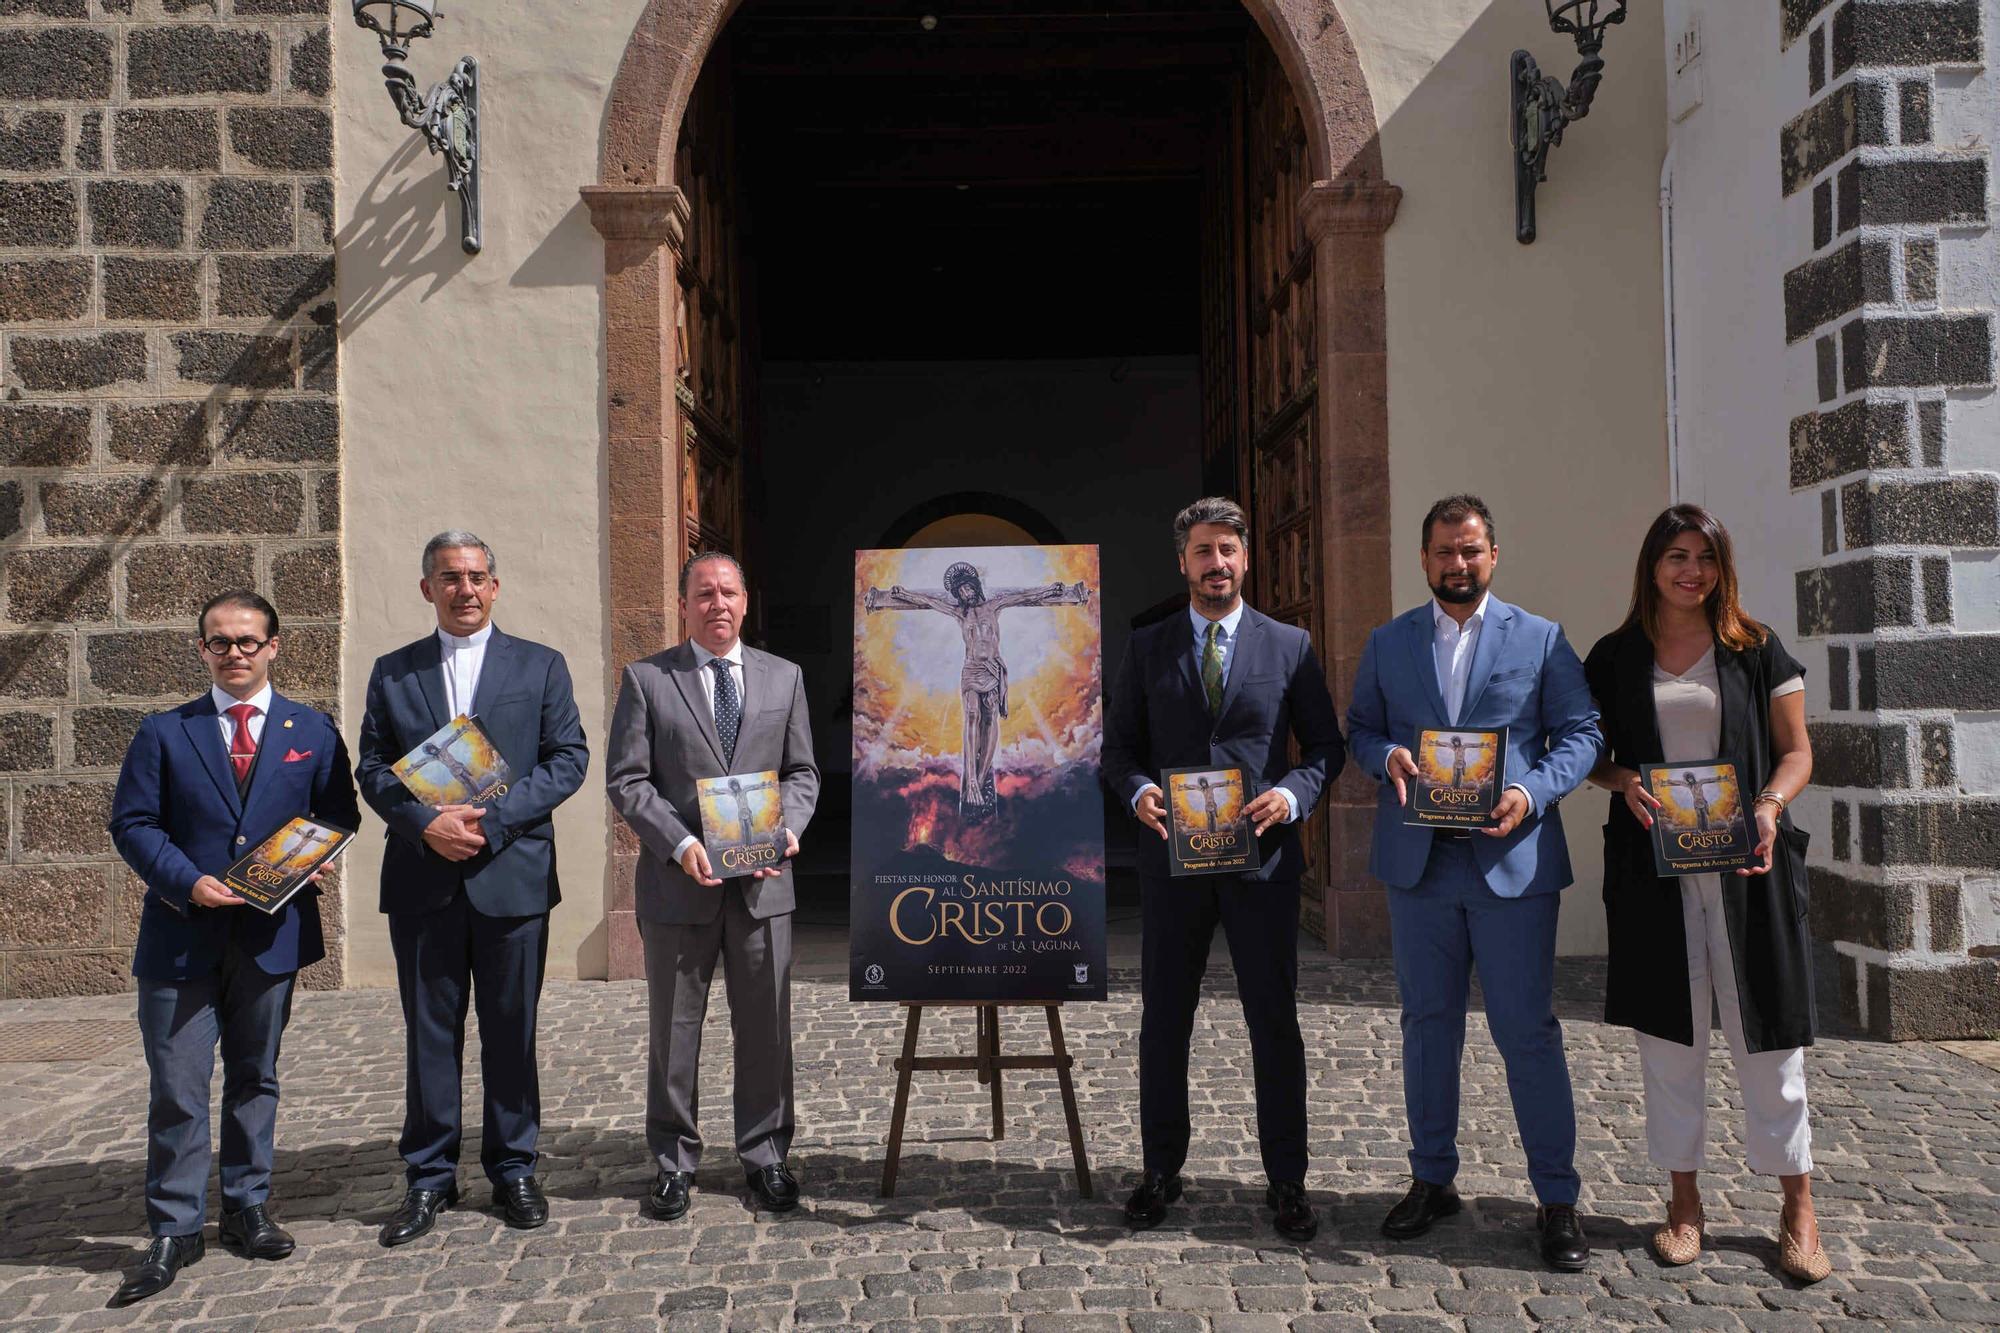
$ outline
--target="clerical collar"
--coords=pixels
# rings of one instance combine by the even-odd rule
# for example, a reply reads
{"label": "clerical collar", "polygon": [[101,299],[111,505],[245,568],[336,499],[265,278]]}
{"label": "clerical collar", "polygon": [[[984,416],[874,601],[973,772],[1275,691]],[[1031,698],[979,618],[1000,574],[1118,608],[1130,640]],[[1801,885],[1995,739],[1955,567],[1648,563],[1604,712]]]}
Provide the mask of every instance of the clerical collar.
{"label": "clerical collar", "polygon": [[447,651],[484,646],[490,638],[494,630],[494,625],[489,621],[485,626],[471,635],[462,637],[454,635],[440,627],[437,632],[442,646]]}

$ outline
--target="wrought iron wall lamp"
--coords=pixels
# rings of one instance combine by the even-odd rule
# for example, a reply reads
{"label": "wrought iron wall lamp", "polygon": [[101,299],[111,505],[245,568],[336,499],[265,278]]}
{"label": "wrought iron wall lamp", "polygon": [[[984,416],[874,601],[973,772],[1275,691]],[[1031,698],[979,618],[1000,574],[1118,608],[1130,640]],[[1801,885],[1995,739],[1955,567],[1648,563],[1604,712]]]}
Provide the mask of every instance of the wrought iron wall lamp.
{"label": "wrought iron wall lamp", "polygon": [[442,12],[434,0],[351,0],[357,25],[377,34],[386,63],[383,67],[384,82],[403,123],[423,133],[430,151],[444,156],[448,189],[460,195],[463,249],[470,255],[481,250],[481,211],[480,207],[478,65],[474,56],[461,57],[449,75],[422,95],[417,94],[415,77],[404,67],[413,40],[430,37],[434,21]]}
{"label": "wrought iron wall lamp", "polygon": [[1515,50],[1510,61],[1510,119],[1515,172],[1517,240],[1530,245],[1536,238],[1535,191],[1545,178],[1549,149],[1561,143],[1565,127],[1588,114],[1606,63],[1600,56],[1606,28],[1626,18],[1627,0],[1544,0],[1552,30],[1573,36],[1581,59],[1567,85],[1543,74],[1529,51]]}

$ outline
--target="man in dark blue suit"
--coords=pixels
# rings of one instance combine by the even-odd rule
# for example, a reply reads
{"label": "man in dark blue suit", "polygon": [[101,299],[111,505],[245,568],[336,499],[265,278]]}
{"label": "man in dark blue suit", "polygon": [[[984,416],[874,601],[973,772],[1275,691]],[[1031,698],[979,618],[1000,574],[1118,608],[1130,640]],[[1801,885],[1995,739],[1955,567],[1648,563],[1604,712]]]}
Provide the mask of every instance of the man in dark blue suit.
{"label": "man in dark blue suit", "polygon": [[[1511,1099],[1537,1197],[1543,1258],[1558,1271],[1581,1271],[1589,1251],[1578,1220],[1572,1090],[1551,991],[1560,892],[1573,878],[1556,803],[1586,779],[1604,745],[1581,663],[1558,625],[1489,596],[1487,589],[1498,558],[1491,513],[1477,497],[1458,494],[1434,504],[1423,524],[1423,567],[1434,599],[1371,632],[1358,668],[1348,722],[1357,765],[1380,783],[1370,871],[1388,885],[1392,943],[1402,1007],[1403,1068],[1413,1184],[1382,1225],[1392,1239],[1412,1239],[1461,1207],[1455,1188],[1459,1087],[1471,969],[1479,970],[1491,1032],[1505,1062]],[[1424,729],[1507,730],[1503,790],[1494,827],[1472,832],[1405,825],[1402,808],[1417,770],[1412,749]]]}
{"label": "man in dark blue suit", "polygon": [[[474,534],[455,530],[437,534],[424,548],[420,591],[436,612],[437,631],[378,659],[368,681],[357,768],[363,797],[388,825],[380,907],[387,914],[406,1026],[406,1114],[399,1148],[406,1162],[406,1198],[379,1234],[385,1247],[403,1244],[430,1231],[440,1210],[458,1201],[456,1176],[461,1139],[461,1056],[468,1003],[478,1012],[484,1109],[481,1161],[507,1224],[528,1230],[547,1222],[547,1202],[534,1175],[540,1111],[534,1030],[545,965],[549,913],[560,898],[551,815],[586,778],[588,752],[564,657],[554,649],[504,634],[490,623],[500,586],[492,550]],[[504,795],[476,805],[425,806],[397,777],[390,766],[461,713],[475,716],[515,775]]]}
{"label": "man in dark blue suit", "polygon": [[214,684],[204,696],[142,722],[128,750],[115,791],[109,830],[122,857],[146,885],[133,964],[142,1042],[150,1073],[146,1199],[152,1244],[110,1301],[114,1307],[132,1304],[170,1286],[180,1268],[203,1257],[210,1150],[209,1103],[216,1045],[223,1053],[220,1242],[248,1257],[275,1260],[292,1254],[294,1242],[267,1211],[278,1088],[276,1063],[298,970],[325,955],[316,889],[308,885],[271,916],[248,906],[218,879],[237,860],[298,815],[353,831],[360,820],[347,750],[328,716],[276,694],[268,675],[280,648],[278,612],[249,590],[214,597],[197,617],[199,652]]}
{"label": "man in dark blue suit", "polygon": [[[1346,758],[1337,715],[1307,633],[1247,608],[1240,595],[1249,563],[1246,516],[1235,502],[1212,496],[1195,502],[1175,517],[1174,540],[1191,599],[1188,611],[1134,633],[1111,699],[1104,746],[1104,781],[1154,835],[1139,837],[1142,914],[1141,1126],[1144,1158],[1142,1180],[1126,1204],[1125,1217],[1136,1229],[1156,1226],[1183,1190],[1179,1172],[1190,1148],[1189,1041],[1213,932],[1219,921],[1226,935],[1252,1045],[1260,1145],[1278,1232],[1295,1241],[1311,1240],[1319,1225],[1304,1188],[1307,1163],[1306,1071],[1296,1007],[1299,885],[1305,862],[1298,830]],[[1245,810],[1259,839],[1261,866],[1255,872],[1170,880],[1161,770],[1200,765],[1241,768],[1253,794]],[[1288,736],[1299,744],[1296,766],[1288,759]]]}

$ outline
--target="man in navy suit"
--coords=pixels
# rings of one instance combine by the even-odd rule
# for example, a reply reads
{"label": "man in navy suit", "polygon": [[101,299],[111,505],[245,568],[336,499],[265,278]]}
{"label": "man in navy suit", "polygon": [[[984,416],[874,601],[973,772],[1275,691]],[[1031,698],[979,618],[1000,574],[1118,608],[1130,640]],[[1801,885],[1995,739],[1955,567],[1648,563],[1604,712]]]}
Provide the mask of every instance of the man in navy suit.
{"label": "man in navy suit", "polygon": [[[500,584],[492,550],[472,532],[438,533],[424,546],[420,591],[436,613],[436,631],[377,660],[368,683],[357,766],[362,795],[388,826],[379,905],[388,918],[406,1026],[406,1113],[399,1149],[406,1162],[406,1198],[379,1234],[383,1246],[404,1244],[430,1231],[440,1210],[455,1203],[461,1136],[461,1057],[468,1002],[478,1014],[484,1108],[481,1162],[507,1224],[527,1230],[547,1222],[547,1202],[534,1175],[540,1111],[534,1032],[546,957],[549,912],[560,899],[552,821],[553,810],[582,786],[589,755],[564,657],[554,649],[504,634],[490,623]],[[460,714],[475,716],[514,774],[505,794],[480,803],[427,807],[397,778],[391,766]]]}
{"label": "man in navy suit", "polygon": [[142,1042],[150,1073],[146,1199],[152,1243],[110,1302],[126,1306],[169,1287],[180,1268],[203,1257],[210,1153],[209,1098],[217,1043],[223,1054],[220,1242],[250,1258],[277,1260],[292,1254],[294,1242],[268,1212],[278,1087],[276,1064],[298,970],[325,956],[316,889],[308,885],[271,915],[248,906],[217,877],[296,815],[354,831],[360,817],[346,748],[328,716],[278,695],[268,680],[280,646],[277,610],[254,591],[234,591],[212,598],[198,616],[198,650],[214,684],[201,698],[143,720],[128,750],[114,795],[109,831],[121,855],[146,886],[133,964]]}
{"label": "man in navy suit", "polygon": [[[1478,966],[1491,1033],[1506,1065],[1510,1095],[1538,1201],[1542,1256],[1556,1270],[1578,1271],[1588,1262],[1588,1247],[1577,1219],[1572,1090],[1551,991],[1560,891],[1573,879],[1556,803],[1586,779],[1604,744],[1580,662],[1558,625],[1488,595],[1497,554],[1492,515],[1477,497],[1458,494],[1434,504],[1423,524],[1423,567],[1433,599],[1372,632],[1359,665],[1348,721],[1357,764],[1380,783],[1370,871],[1387,884],[1395,966],[1402,1003],[1403,1067],[1413,1185],[1383,1223],[1385,1235],[1412,1239],[1460,1207],[1456,1189],[1459,1082],[1471,969]],[[1454,729],[1507,732],[1502,794],[1494,826],[1471,833],[1405,825],[1401,811],[1418,770],[1411,751],[1423,729]]]}
{"label": "man in navy suit", "polygon": [[[1174,520],[1175,546],[1191,598],[1188,610],[1134,633],[1113,692],[1104,741],[1104,781],[1152,834],[1138,839],[1142,903],[1142,1014],[1140,1040],[1142,1179],[1124,1210],[1133,1228],[1155,1227],[1184,1190],[1179,1173],[1190,1147],[1189,1042],[1212,936],[1218,921],[1226,935],[1252,1045],[1259,1138],[1277,1230],[1296,1242],[1311,1240],[1319,1225],[1304,1188],[1307,1163],[1306,1072],[1296,1006],[1299,885],[1305,862],[1298,829],[1345,761],[1337,714],[1307,633],[1246,607],[1240,594],[1249,563],[1246,514],[1235,502],[1211,496],[1186,507]],[[1252,795],[1244,811],[1259,839],[1261,866],[1251,873],[1169,879],[1166,812],[1159,774],[1166,768],[1208,766],[1241,768]],[[1295,739],[1301,756],[1295,766],[1288,757],[1287,738]]]}

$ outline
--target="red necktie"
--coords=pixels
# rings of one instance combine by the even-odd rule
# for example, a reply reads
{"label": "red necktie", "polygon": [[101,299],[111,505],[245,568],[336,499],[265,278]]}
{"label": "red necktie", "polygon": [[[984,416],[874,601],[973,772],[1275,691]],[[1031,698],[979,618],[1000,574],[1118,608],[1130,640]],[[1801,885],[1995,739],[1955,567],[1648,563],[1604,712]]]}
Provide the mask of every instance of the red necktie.
{"label": "red necktie", "polygon": [[233,719],[235,726],[230,747],[230,758],[239,789],[248,779],[258,750],[250,729],[250,720],[258,712],[253,704],[239,702],[228,709],[227,714]]}

